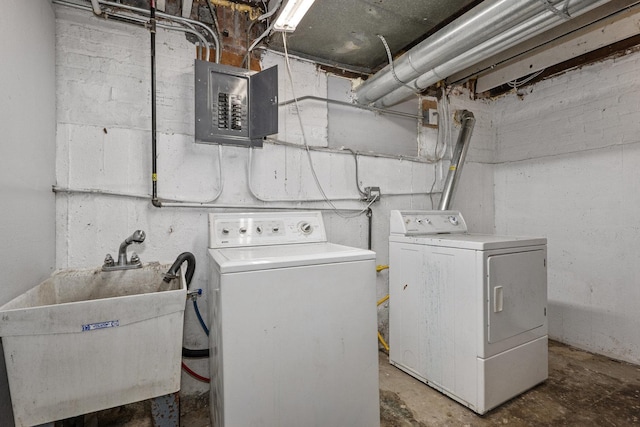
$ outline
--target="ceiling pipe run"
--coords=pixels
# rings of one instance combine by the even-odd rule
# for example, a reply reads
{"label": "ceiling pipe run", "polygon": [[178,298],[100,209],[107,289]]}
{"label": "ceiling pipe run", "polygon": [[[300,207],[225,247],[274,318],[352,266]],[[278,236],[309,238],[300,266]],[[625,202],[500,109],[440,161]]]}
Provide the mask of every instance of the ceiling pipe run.
{"label": "ceiling pipe run", "polygon": [[462,170],[468,149],[470,140],[476,121],[473,113],[467,110],[463,110],[457,113],[462,125],[454,151],[438,208],[438,210],[448,210],[451,204]]}
{"label": "ceiling pipe run", "polygon": [[102,10],[98,1],[99,0],[91,0],[91,2],[94,14],[98,15],[98,16],[102,14]]}
{"label": "ceiling pipe run", "polygon": [[564,18],[548,9],[549,4],[559,10],[566,10],[570,16],[577,16],[607,2],[607,0],[487,0],[437,32],[410,50],[405,54],[373,76],[355,90],[355,97],[358,104],[386,107],[394,105],[455,72],[459,71],[488,56],[513,46],[563,22]]}

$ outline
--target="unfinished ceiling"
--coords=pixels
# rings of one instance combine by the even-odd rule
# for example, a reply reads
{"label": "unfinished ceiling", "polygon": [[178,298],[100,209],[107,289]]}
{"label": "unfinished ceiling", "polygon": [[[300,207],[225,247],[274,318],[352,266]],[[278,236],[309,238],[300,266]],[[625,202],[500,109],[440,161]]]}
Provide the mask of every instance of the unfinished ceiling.
{"label": "unfinished ceiling", "polygon": [[[527,28],[525,23],[521,32],[516,31],[511,38],[502,37],[504,49],[486,49],[486,55],[479,51],[481,41],[471,35],[479,28],[490,26],[491,12],[498,3],[509,4],[495,0],[317,0],[294,32],[287,35],[288,52],[326,65],[365,74],[374,74],[389,63],[388,55],[380,35],[385,39],[392,57],[399,58],[418,44],[422,45],[438,38],[444,27],[453,22],[464,21],[466,17],[476,15],[460,27],[461,32],[474,39],[451,45],[451,51],[465,45],[469,51],[478,51],[473,64],[468,60],[460,61],[463,66],[434,74],[448,83],[479,82],[478,91],[490,96],[499,94],[589,62],[593,62],[623,52],[640,44],[640,2],[636,0],[546,0],[513,2],[513,15],[526,8],[536,7],[546,13],[548,23],[554,20],[554,14],[556,23],[540,25],[537,31],[536,17]],[[275,50],[283,51],[282,34],[275,32],[268,40],[268,46]],[[395,101],[378,103],[382,108],[392,105],[402,97],[396,95]],[[429,51],[428,47],[417,54],[413,53],[414,59]],[[414,92],[427,89],[423,86],[412,88]],[[522,37],[525,29],[532,36]],[[400,79],[399,84],[411,80]],[[508,21],[511,15],[505,15],[504,19]],[[510,39],[520,40],[511,44]],[[486,12],[475,12],[481,8]]]}
{"label": "unfinished ceiling", "polygon": [[[312,60],[322,66],[355,73],[367,81],[356,90],[356,102],[386,108],[416,93],[430,93],[438,83],[455,84],[470,82],[476,93],[493,96],[590,62],[640,47],[640,0],[316,0],[295,31],[286,35],[289,54]],[[215,52],[222,64],[257,67],[260,49],[284,50],[283,33],[266,31],[280,8],[280,0],[156,0],[161,28],[177,29],[165,24],[173,18],[190,18],[192,23],[178,22],[193,42],[209,46],[208,53]],[[139,25],[147,25],[149,0],[51,0],[57,3],[89,10],[106,19],[121,19]],[[373,87],[377,96],[362,96]],[[194,23],[204,25],[205,29],[188,26]],[[274,14],[260,18],[269,8]],[[388,67],[389,57],[394,59],[394,67]],[[376,81],[387,82],[381,86]]]}
{"label": "unfinished ceiling", "polygon": [[[393,55],[406,50],[446,23],[481,1],[477,0],[317,0],[303,19],[295,32],[288,35],[287,44],[289,52],[298,56],[311,59],[324,64],[358,72],[370,73],[389,63],[385,47],[379,35],[384,37]],[[281,33],[274,33],[268,43],[269,47],[282,51],[283,47]]]}

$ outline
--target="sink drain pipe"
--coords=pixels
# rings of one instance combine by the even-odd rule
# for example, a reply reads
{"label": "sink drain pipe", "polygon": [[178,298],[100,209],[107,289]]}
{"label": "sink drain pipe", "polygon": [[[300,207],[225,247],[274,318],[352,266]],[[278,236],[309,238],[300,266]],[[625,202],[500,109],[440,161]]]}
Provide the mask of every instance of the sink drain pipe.
{"label": "sink drain pipe", "polygon": [[468,149],[470,140],[474,127],[476,121],[473,113],[467,110],[462,110],[457,113],[462,126],[459,134],[458,139],[451,161],[448,174],[444,186],[438,210],[448,210],[451,204],[458,181],[460,177]]}
{"label": "sink drain pipe", "polygon": [[[185,276],[187,291],[189,291],[191,282],[195,271],[196,263],[195,256],[189,252],[182,252],[176,259],[164,276],[163,281],[167,283],[178,277],[178,271],[184,262],[187,262],[187,269],[185,273]],[[209,357],[209,349],[200,349],[196,350],[187,348],[183,346],[182,349],[182,356],[189,358],[204,358]],[[193,302],[193,306],[201,326],[208,337],[209,331],[200,313],[195,296],[194,294]]]}

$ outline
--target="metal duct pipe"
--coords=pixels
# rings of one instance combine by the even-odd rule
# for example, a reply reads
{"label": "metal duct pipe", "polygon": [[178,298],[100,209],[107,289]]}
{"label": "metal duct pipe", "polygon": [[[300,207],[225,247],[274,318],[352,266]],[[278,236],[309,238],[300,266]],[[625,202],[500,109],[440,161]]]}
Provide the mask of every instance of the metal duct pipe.
{"label": "metal duct pipe", "polygon": [[[558,11],[567,0],[487,0],[417,45],[393,63],[393,73],[391,65],[385,67],[355,90],[356,99],[359,104],[367,105],[377,101],[399,88],[403,88],[404,93],[412,94],[412,87],[417,89],[413,81],[420,76],[456,58],[465,58],[469,52],[482,45],[484,49],[502,43],[501,50],[516,44],[507,44],[508,37],[502,34],[512,29],[512,34],[527,28],[531,35],[539,29],[535,27],[548,19],[552,26],[562,22],[562,18],[548,9],[549,3],[557,7]],[[605,3],[608,0],[569,0],[568,14],[579,14]],[[438,81],[448,76],[434,73]],[[519,36],[517,42],[523,41]],[[387,100],[384,104],[391,105]]]}
{"label": "metal duct pipe", "polygon": [[438,210],[448,210],[452,201],[458,180],[461,174],[468,149],[470,140],[476,120],[472,112],[467,110],[463,110],[457,113],[462,125],[454,151],[438,208]]}
{"label": "metal duct pipe", "polygon": [[[470,67],[486,58],[503,51],[540,34],[556,26],[561,22],[555,14],[547,11],[536,16],[532,19],[516,26],[485,42],[471,49],[464,54],[433,68],[412,81],[376,101],[373,105],[378,108],[388,108],[408,98],[414,94],[463,69]],[[575,4],[568,9],[569,14],[574,17],[580,15],[597,6],[603,2],[589,1],[590,5],[586,8],[583,0],[579,5]]]}

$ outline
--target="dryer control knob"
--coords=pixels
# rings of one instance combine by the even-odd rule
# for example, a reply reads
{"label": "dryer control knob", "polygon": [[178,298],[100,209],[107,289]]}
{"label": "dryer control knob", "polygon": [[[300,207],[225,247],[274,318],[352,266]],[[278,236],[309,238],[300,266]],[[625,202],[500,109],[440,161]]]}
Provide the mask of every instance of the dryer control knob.
{"label": "dryer control knob", "polygon": [[223,228],[222,230],[222,234],[225,235],[229,234],[229,229],[227,228]]}
{"label": "dryer control knob", "polygon": [[256,228],[256,232],[259,234],[261,234],[263,231],[263,227],[261,226],[257,226]]}
{"label": "dryer control knob", "polygon": [[302,233],[305,234],[310,234],[313,230],[313,228],[311,224],[307,222],[303,222],[299,224],[299,228]]}
{"label": "dryer control knob", "polygon": [[457,226],[459,223],[458,218],[455,216],[449,216],[449,221],[452,225]]}

